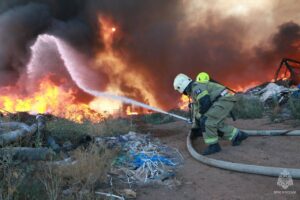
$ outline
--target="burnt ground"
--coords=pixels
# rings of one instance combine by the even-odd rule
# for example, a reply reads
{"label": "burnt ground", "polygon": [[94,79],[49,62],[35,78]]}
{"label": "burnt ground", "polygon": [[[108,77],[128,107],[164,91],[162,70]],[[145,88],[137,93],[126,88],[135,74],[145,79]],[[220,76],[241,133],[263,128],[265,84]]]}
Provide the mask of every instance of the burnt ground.
{"label": "burnt ground", "polygon": [[[172,200],[225,199],[250,199],[300,199],[300,180],[293,180],[294,184],[287,189],[287,191],[296,191],[296,194],[274,194],[274,191],[285,191],[281,187],[277,186],[277,177],[271,177],[233,172],[204,165],[193,159],[189,154],[186,148],[186,136],[189,129],[189,125],[182,122],[175,122],[171,123],[152,126],[147,129],[154,136],[160,138],[160,140],[170,146],[178,148],[183,155],[185,160],[184,164],[179,170],[177,178],[182,184],[172,189],[165,186],[148,186],[138,189],[137,194],[138,200],[152,200],[157,199]],[[271,166],[300,168],[300,137],[293,137],[280,136],[276,137],[249,137],[241,146],[233,147],[227,142],[221,142],[222,152],[211,156],[211,157],[228,161]],[[292,121],[287,121],[283,123],[271,124],[268,119],[258,119],[254,120],[239,120],[235,122],[230,121],[228,122],[240,128],[249,129],[300,129],[300,122]],[[200,151],[205,147],[201,137],[195,141],[194,147]]]}

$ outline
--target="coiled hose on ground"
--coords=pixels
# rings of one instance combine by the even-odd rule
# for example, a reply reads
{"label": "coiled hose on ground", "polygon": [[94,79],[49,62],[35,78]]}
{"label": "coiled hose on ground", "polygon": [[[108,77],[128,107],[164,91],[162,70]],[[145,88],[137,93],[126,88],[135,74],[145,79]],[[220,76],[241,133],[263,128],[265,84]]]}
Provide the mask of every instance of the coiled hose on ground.
{"label": "coiled hose on ground", "polygon": [[[190,138],[191,133],[189,133],[187,139],[187,148],[192,157],[201,162],[202,163],[215,167],[219,168],[238,172],[254,174],[270,176],[278,177],[284,170],[287,170],[290,174],[292,178],[296,179],[300,179],[300,169],[292,168],[288,168],[274,167],[254,165],[240,163],[236,163],[227,161],[219,160],[207,157],[200,154],[193,148],[192,144],[191,137]],[[300,130],[242,130],[245,132],[250,136],[300,136]]]}

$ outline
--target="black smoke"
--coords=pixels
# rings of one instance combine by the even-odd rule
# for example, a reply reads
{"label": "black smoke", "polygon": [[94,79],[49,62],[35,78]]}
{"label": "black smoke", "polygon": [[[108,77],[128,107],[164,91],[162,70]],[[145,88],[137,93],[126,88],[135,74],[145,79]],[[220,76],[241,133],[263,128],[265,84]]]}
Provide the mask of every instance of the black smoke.
{"label": "black smoke", "polygon": [[[216,79],[234,88],[238,85],[245,85],[251,81],[268,81],[280,60],[284,57],[300,58],[299,53],[300,29],[297,23],[290,21],[279,26],[277,32],[273,33],[267,42],[271,46],[259,45],[249,50],[243,49],[243,42],[246,38],[248,27],[238,17],[231,17],[221,18],[218,13],[208,10],[203,17],[204,24],[193,27],[185,26],[184,21],[186,14],[184,10],[184,0],[170,0],[166,1],[156,0],[45,0],[5,0],[0,2],[0,40],[3,41],[0,46],[0,82],[1,86],[10,84],[18,79],[22,73],[30,56],[30,46],[39,34],[47,33],[56,35],[68,42],[75,48],[92,59],[97,53],[103,49],[103,42],[99,35],[100,26],[98,20],[99,14],[109,17],[116,23],[121,34],[114,43],[115,51],[127,58],[128,71],[143,74],[145,78],[144,83],[145,88],[149,88],[160,104],[166,108],[170,108],[176,105],[177,94],[173,91],[173,79],[177,73],[186,73],[193,78],[201,71],[207,71]],[[138,89],[133,85],[124,82],[121,88],[127,95],[141,99]],[[99,78],[106,80],[108,86],[113,80],[99,70]]]}
{"label": "black smoke", "polygon": [[0,85],[15,82],[18,77],[15,73],[21,73],[23,66],[28,62],[29,54],[28,43],[33,39],[40,33],[44,31],[48,27],[50,23],[50,15],[47,9],[44,5],[36,4],[29,4],[22,6],[18,7],[14,7],[5,12],[0,15],[0,42],[1,40],[0,49]]}

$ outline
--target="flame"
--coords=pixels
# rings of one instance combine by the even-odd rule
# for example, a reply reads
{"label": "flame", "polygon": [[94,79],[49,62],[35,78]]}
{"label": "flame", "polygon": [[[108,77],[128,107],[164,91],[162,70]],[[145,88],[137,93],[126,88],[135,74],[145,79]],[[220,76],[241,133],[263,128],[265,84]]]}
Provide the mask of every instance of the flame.
{"label": "flame", "polygon": [[122,113],[122,103],[118,101],[116,101],[109,99],[100,98],[96,98],[96,99],[89,103],[90,108],[100,113],[103,113],[104,116],[108,116],[113,114]]}
{"label": "flame", "polygon": [[235,90],[237,92],[245,92],[249,89],[259,85],[262,83],[257,81],[253,81],[247,84],[248,85],[244,85],[242,86],[243,85],[238,85],[233,88],[233,90]]}
{"label": "flame", "polygon": [[126,109],[126,114],[129,116],[133,115],[137,115],[140,113],[136,112],[133,112],[131,106],[128,106]]}
{"label": "flame", "polygon": [[27,95],[22,95],[17,93],[18,89],[14,87],[9,87],[1,88],[0,91],[2,95],[0,97],[0,105],[2,109],[8,112],[14,113],[19,112],[28,112],[34,114],[41,114],[50,113],[55,116],[65,118],[74,121],[78,122],[82,122],[85,120],[89,120],[93,122],[98,122],[103,120],[103,116],[91,109],[89,105],[83,103],[79,103],[75,101],[75,91],[71,89],[66,90],[54,84],[48,77],[44,77],[39,83],[37,91],[31,94]]}
{"label": "flame", "polygon": [[[111,115],[135,115],[141,112],[146,112],[143,109],[132,111],[132,106],[128,106],[126,110],[123,109],[124,106],[122,102],[112,100],[103,98],[96,98],[88,103],[84,103],[78,102],[76,97],[77,89],[67,88],[59,86],[50,80],[50,75],[43,76],[40,80],[36,89],[30,94],[22,92],[27,87],[16,87],[18,86],[4,87],[0,88],[1,95],[0,98],[0,108],[8,112],[14,113],[17,112],[28,112],[33,114],[42,113],[48,113],[60,117],[69,119],[78,122],[82,122],[85,120],[89,120],[93,122],[98,122],[104,119],[104,117]],[[99,52],[96,58],[95,65],[108,75],[111,82],[105,90],[105,91],[119,95],[135,97],[130,91],[122,92],[122,89],[125,83],[127,88],[133,88],[135,95],[137,90],[147,103],[157,106],[155,99],[149,91],[143,84],[145,80],[143,76],[129,70],[129,69],[122,57],[113,48],[114,37],[116,36],[117,27],[112,22],[106,18],[100,17],[99,22],[101,25],[101,29],[99,33],[104,42],[104,47],[103,51]]]}
{"label": "flame", "polygon": [[[119,95],[131,97],[137,99],[137,94],[138,92],[138,97],[142,97],[144,102],[152,106],[159,107],[158,103],[153,95],[147,87],[145,83],[146,77],[141,73],[136,72],[131,70],[126,61],[126,56],[123,52],[121,53],[114,48],[114,42],[116,37],[120,37],[121,34],[119,30],[117,35],[116,33],[117,27],[109,18],[102,16],[98,16],[100,26],[99,35],[102,39],[104,44],[104,50],[99,51],[96,59],[95,68],[99,69],[103,72],[106,73],[111,81],[105,91]],[[119,104],[119,108],[115,103],[113,107],[115,110],[122,109],[122,104]],[[105,104],[104,100],[98,99],[98,104]],[[123,92],[121,88],[125,87],[127,92]]]}
{"label": "flame", "polygon": [[180,99],[180,101],[178,105],[178,107],[182,110],[188,110],[188,106],[189,102],[190,101],[188,96],[184,95],[182,95]]}

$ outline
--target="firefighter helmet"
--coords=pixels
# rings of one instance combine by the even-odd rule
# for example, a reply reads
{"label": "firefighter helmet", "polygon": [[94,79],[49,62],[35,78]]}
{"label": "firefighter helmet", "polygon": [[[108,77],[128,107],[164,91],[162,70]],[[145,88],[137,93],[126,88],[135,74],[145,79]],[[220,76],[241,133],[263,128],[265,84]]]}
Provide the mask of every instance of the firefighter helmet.
{"label": "firefighter helmet", "polygon": [[181,73],[179,74],[175,77],[173,85],[175,90],[176,90],[181,93],[185,93],[184,92],[187,87],[192,81],[192,79],[186,75]]}
{"label": "firefighter helmet", "polygon": [[210,79],[209,75],[205,72],[202,72],[198,74],[196,78],[196,81],[200,83],[207,83]]}

